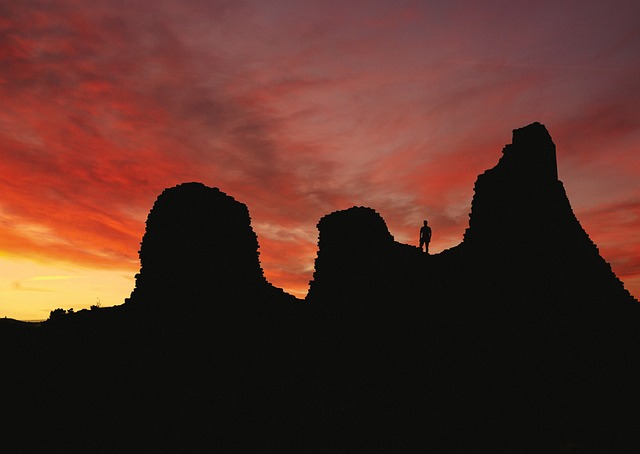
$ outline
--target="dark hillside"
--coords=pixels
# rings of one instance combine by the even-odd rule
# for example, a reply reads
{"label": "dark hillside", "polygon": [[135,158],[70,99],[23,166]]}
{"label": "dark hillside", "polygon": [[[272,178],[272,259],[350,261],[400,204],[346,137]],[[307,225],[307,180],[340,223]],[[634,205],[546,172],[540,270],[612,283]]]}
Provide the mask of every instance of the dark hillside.
{"label": "dark hillside", "polygon": [[265,279],[259,261],[258,243],[246,206],[217,189],[191,182],[163,191],[150,211],[140,251],[141,268],[132,296],[120,307],[70,313],[60,310],[39,327],[0,322],[1,353],[6,360],[2,373],[5,446],[19,448],[66,446],[84,451],[294,451],[487,452],[549,453],[625,452],[640,445],[637,428],[640,422],[638,306],[577,221],[557,174],[555,146],[544,125],[535,123],[515,131],[498,164],[478,177],[468,227],[461,245],[433,256],[394,240],[381,216],[371,208],[357,207],[328,214],[319,221],[319,249],[308,297],[303,302],[274,287]]}

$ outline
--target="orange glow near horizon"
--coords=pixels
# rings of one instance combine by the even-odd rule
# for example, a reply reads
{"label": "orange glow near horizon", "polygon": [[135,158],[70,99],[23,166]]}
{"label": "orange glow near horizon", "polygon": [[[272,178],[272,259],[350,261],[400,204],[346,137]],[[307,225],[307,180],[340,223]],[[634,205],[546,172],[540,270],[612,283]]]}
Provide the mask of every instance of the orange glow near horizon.
{"label": "orange glow near horizon", "polygon": [[475,178],[497,162],[512,130],[537,120],[546,125],[557,146],[559,173],[578,219],[632,295],[640,297],[640,91],[640,51],[636,18],[640,13],[638,2],[623,0],[614,9],[601,2],[585,1],[579,9],[549,1],[523,5],[480,6],[469,0],[444,2],[376,1],[350,5],[332,1],[311,5],[289,1],[232,3],[200,0],[137,2],[62,0],[54,3],[16,2],[0,6],[0,267],[0,315],[21,319],[43,319],[56,307],[82,309],[101,299],[103,305],[119,305],[131,292],[139,265],[137,255],[147,213],[163,189],[190,180],[217,187],[248,206],[260,244],[261,262],[268,280],[302,298],[311,278],[316,251],[318,219],[333,211],[363,204],[379,211],[397,240],[413,244],[423,218],[428,218],[434,231],[434,252],[458,245],[466,228]]}

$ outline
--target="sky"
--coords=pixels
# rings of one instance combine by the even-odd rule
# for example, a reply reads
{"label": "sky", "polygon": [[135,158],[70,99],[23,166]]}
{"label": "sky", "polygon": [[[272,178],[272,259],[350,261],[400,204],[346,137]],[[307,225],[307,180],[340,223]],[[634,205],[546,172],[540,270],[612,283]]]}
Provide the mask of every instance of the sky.
{"label": "sky", "polygon": [[635,0],[583,1],[399,1],[55,0],[0,0],[0,316],[29,320],[46,319],[52,309],[119,305],[131,293],[139,263],[137,255],[147,213],[164,188],[195,180],[224,191],[248,206],[260,245],[262,267],[271,283],[304,298],[317,252],[317,221],[327,213],[357,205],[371,206],[383,216],[396,240],[416,244],[421,221],[426,218],[434,230],[431,251],[438,252],[459,244],[466,229],[476,176],[496,164],[514,129],[538,121],[546,125],[557,147],[559,174],[579,221],[633,296],[640,298],[640,3]]}

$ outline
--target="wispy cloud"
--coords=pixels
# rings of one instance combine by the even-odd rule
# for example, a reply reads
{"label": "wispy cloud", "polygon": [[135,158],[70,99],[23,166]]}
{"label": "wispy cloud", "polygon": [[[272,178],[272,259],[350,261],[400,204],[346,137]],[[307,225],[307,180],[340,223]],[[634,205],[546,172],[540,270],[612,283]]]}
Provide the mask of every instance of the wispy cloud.
{"label": "wispy cloud", "polygon": [[579,9],[553,2],[477,6],[475,2],[319,2],[312,5],[289,1],[265,2],[113,0],[98,2],[64,0],[3,3],[0,7],[0,185],[0,243],[5,254],[134,272],[146,214],[163,188],[194,179],[220,188],[248,205],[259,237],[264,271],[276,284],[304,293],[315,253],[316,223],[325,213],[355,205],[370,205],[382,213],[395,237],[411,242],[422,219],[428,216],[434,228],[434,248],[450,247],[463,237],[475,176],[496,163],[512,129],[538,120],[546,124],[557,144],[562,178],[583,222],[620,275],[637,278],[637,218],[621,224],[600,211],[614,205],[621,214],[635,211],[620,204],[640,195],[640,123],[636,88],[640,67],[636,18],[640,12],[636,1],[617,2],[615,8],[592,1]]}

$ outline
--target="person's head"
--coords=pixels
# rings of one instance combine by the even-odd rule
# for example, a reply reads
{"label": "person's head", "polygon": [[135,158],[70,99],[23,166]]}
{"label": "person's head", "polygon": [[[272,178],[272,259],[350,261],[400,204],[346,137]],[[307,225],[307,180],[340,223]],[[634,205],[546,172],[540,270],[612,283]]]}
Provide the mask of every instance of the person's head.
{"label": "person's head", "polygon": [[424,224],[425,226],[428,224],[427,220],[424,220],[423,222],[423,226]]}

